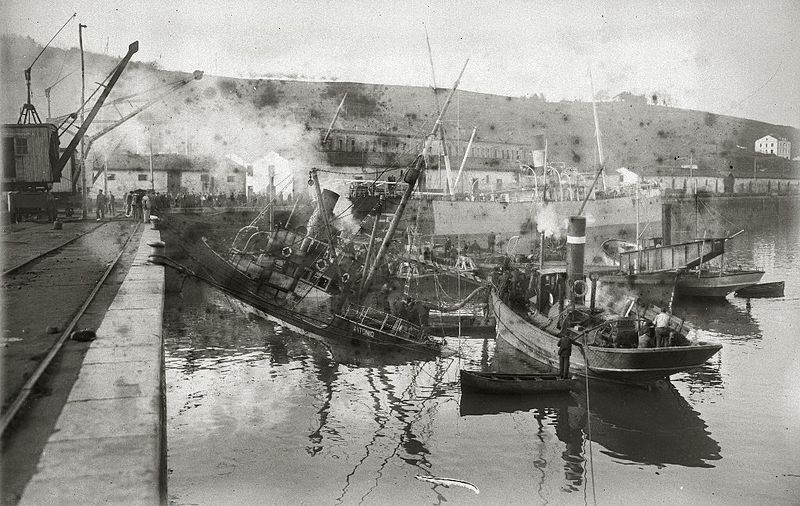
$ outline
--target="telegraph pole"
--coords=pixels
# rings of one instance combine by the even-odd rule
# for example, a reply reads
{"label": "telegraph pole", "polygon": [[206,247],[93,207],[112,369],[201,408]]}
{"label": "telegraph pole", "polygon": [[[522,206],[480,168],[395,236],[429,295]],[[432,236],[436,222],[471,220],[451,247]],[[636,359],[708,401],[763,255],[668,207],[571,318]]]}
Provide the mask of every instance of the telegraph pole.
{"label": "telegraph pole", "polygon": [[[83,136],[81,139],[81,156],[80,163],[82,183],[82,193],[81,214],[83,220],[87,219],[87,192],[85,158],[86,153],[85,148],[85,141]],[[85,95],[85,67],[82,34],[82,29],[87,26],[79,23],[79,43],[81,55],[81,101],[80,116],[81,124],[83,127],[84,121]]]}

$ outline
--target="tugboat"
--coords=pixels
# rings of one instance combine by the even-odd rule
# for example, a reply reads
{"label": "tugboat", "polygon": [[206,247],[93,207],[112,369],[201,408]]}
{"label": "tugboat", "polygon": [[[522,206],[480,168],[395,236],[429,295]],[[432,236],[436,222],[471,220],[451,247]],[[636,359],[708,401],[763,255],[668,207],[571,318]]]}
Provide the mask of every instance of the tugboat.
{"label": "tugboat", "polygon": [[606,381],[630,384],[647,384],[702,365],[723,347],[718,344],[694,341],[689,334],[693,329],[692,325],[674,316],[669,316],[670,347],[648,347],[649,333],[658,308],[641,306],[636,300],[626,301],[621,312],[602,310],[595,307],[594,296],[588,308],[583,302],[587,289],[583,273],[585,233],[585,217],[573,215],[570,219],[567,237],[567,268],[546,269],[534,274],[531,284],[537,288],[537,304],[532,308],[517,302],[502,286],[492,290],[492,303],[496,321],[497,339],[505,342],[532,359],[553,368],[559,366],[558,343],[560,335],[567,334],[572,342],[570,373]]}

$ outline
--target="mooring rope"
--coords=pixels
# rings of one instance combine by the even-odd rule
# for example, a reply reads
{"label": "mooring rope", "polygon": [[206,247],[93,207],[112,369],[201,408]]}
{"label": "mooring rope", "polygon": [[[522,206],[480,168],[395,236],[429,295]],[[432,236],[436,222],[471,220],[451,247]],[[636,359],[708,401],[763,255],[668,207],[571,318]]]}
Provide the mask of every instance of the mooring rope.
{"label": "mooring rope", "polygon": [[583,350],[584,358],[584,373],[585,379],[586,399],[587,421],[587,435],[589,450],[590,473],[592,485],[592,492],[593,504],[596,504],[596,498],[595,479],[593,465],[593,456],[592,439],[591,420],[590,397],[589,387],[588,360],[588,355],[585,350],[588,350],[587,336],[587,332],[583,332],[583,336],[584,346]]}

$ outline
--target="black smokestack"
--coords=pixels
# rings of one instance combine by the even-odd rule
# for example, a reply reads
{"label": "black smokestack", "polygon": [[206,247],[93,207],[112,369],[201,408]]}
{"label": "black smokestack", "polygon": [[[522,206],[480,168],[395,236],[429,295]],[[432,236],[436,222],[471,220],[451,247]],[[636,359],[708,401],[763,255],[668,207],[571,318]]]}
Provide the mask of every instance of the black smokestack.
{"label": "black smokestack", "polygon": [[571,295],[573,285],[576,280],[582,280],[584,275],[585,249],[586,236],[585,232],[586,228],[586,218],[582,216],[570,216],[567,234],[566,255],[567,283]]}

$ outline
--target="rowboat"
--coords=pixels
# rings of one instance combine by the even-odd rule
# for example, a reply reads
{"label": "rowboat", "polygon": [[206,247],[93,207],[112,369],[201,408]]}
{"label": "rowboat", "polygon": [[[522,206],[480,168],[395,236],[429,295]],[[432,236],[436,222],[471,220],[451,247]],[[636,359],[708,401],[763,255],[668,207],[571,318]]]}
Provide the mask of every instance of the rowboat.
{"label": "rowboat", "polygon": [[462,389],[487,393],[512,394],[527,394],[541,392],[567,391],[577,386],[577,380],[571,379],[560,379],[558,375],[535,373],[525,374],[469,371],[462,369],[460,375]]}
{"label": "rowboat", "polygon": [[775,282],[763,283],[752,285],[738,290],[733,294],[737,297],[746,298],[755,298],[782,297],[784,294],[785,282],[783,281]]}

